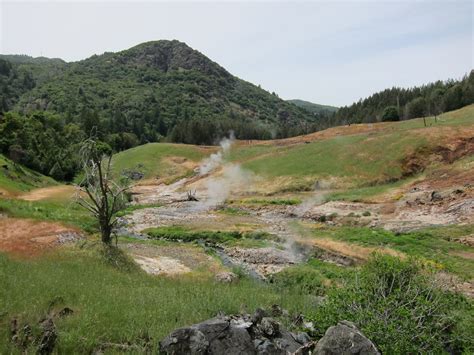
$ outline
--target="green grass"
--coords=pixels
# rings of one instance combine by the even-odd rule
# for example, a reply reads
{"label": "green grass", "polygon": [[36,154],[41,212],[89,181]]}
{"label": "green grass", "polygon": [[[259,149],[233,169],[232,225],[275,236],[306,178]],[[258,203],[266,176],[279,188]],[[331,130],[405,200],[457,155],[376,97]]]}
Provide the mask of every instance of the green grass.
{"label": "green grass", "polygon": [[231,207],[223,207],[217,210],[218,212],[226,215],[235,216],[246,216],[250,215],[250,212],[247,211],[239,208]]}
{"label": "green grass", "polygon": [[151,237],[157,239],[161,239],[173,241],[193,242],[200,241],[204,241],[212,243],[217,243],[231,245],[239,244],[250,240],[253,241],[279,241],[278,237],[269,233],[256,231],[254,232],[226,231],[201,231],[193,230],[179,226],[171,226],[169,227],[163,227],[149,228],[144,231],[146,233]]}
{"label": "green grass", "polygon": [[385,246],[400,251],[410,256],[421,257],[432,263],[438,268],[444,269],[467,279],[474,278],[474,260],[458,256],[453,253],[465,251],[474,253],[474,248],[463,245],[452,240],[459,236],[474,233],[474,225],[466,226],[452,226],[440,227],[432,228],[406,233],[397,234],[392,232],[380,229],[373,229],[362,227],[327,227],[315,230],[312,235],[315,237],[328,237],[336,240],[340,240],[365,246],[376,247]]}
{"label": "green grass", "polygon": [[[453,127],[474,125],[474,105],[470,105],[460,109],[448,112],[438,116],[436,122],[435,121],[434,116],[426,117],[426,121],[427,125],[432,127],[443,126],[451,126]],[[394,124],[397,130],[401,130],[424,129],[424,125],[423,118],[416,118],[418,119],[407,120]]]}
{"label": "green grass", "polygon": [[83,208],[73,202],[59,201],[29,201],[10,199],[0,199],[0,213],[4,213],[11,217],[24,218],[28,218],[40,220],[53,221],[61,222],[78,227],[90,233],[96,231],[96,223],[92,216]]}
{"label": "green grass", "polygon": [[[163,159],[169,157],[182,157],[197,162],[201,160],[210,154],[213,150],[205,151],[196,146],[180,144],[158,143],[150,143],[127,150],[114,155],[113,162],[113,167],[116,172],[120,172],[127,169],[138,170],[144,173],[146,178],[162,177],[170,175],[169,166]],[[189,170],[182,173],[185,174],[189,173]],[[141,169],[136,167],[141,164]]]}
{"label": "green grass", "polygon": [[311,258],[306,263],[289,267],[280,272],[275,274],[270,277],[270,282],[277,287],[284,289],[291,289],[301,294],[316,295],[324,296],[331,286],[345,279],[356,270],[352,268],[343,267],[313,258]]}
{"label": "green grass", "polygon": [[[268,145],[241,145],[234,148],[229,155],[229,159],[234,162],[241,162],[243,167],[267,179],[279,177],[289,177],[297,182],[305,178],[322,179],[337,178],[349,183],[350,187],[358,189],[339,196],[335,193],[334,198],[354,199],[371,196],[390,188],[391,182],[403,178],[403,159],[421,148],[429,148],[437,144],[436,136],[443,137],[443,127],[473,126],[474,122],[474,104],[467,107],[441,115],[436,124],[433,117],[425,119],[435,130],[430,129],[430,136],[423,137],[424,124],[422,119],[408,120],[389,124],[386,129],[367,133],[339,136],[314,141],[308,144],[302,144],[286,146]],[[373,186],[380,184],[384,187]],[[290,191],[297,191],[296,187]]]}
{"label": "green grass", "polygon": [[341,136],[290,147],[275,147],[273,153],[244,163],[243,167],[263,176],[270,177],[286,176],[299,177],[312,176],[324,178],[332,177],[349,178],[358,185],[377,182],[383,182],[400,178],[402,174],[402,160],[406,155],[428,142],[415,136],[394,132],[396,133],[379,134],[369,138],[367,134],[347,136]]}
{"label": "green grass", "polygon": [[74,312],[70,317],[54,320],[59,332],[57,353],[90,353],[102,342],[127,343],[141,343],[145,335],[151,337],[152,352],[156,351],[157,342],[175,328],[199,322],[214,316],[221,311],[228,313],[251,312],[258,307],[267,307],[276,303],[293,312],[303,312],[309,308],[308,299],[288,290],[277,290],[268,285],[243,279],[233,285],[215,283],[212,278],[199,278],[183,276],[179,278],[153,277],[138,271],[122,272],[105,263],[99,253],[90,250],[76,251],[63,250],[61,254],[51,255],[38,260],[16,261],[0,254],[0,353],[14,352],[8,341],[9,320],[17,316],[22,323],[36,324],[48,311],[53,303],[57,303],[56,309],[66,306],[72,308]]}
{"label": "green grass", "polygon": [[355,188],[351,188],[346,190],[332,192],[324,196],[326,201],[338,201],[342,200],[356,202],[364,201],[373,197],[384,193],[390,190],[401,186],[408,183],[414,179],[403,179],[391,183],[383,184],[379,184],[371,186]]}
{"label": "green grass", "polygon": [[10,160],[0,154],[0,188],[12,193],[18,193],[30,190],[34,188],[49,186],[56,184],[54,180],[39,173],[33,171],[18,164],[15,164]]}

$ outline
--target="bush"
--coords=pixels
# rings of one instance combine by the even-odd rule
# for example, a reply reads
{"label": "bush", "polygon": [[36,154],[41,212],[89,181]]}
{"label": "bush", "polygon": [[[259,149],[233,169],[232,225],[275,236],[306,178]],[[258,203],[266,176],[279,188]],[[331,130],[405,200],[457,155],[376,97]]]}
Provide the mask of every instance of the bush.
{"label": "bush", "polygon": [[406,114],[408,119],[416,118],[425,116],[427,109],[427,104],[425,98],[421,97],[417,97],[411,101],[406,105]]}
{"label": "bush", "polygon": [[399,116],[397,107],[393,106],[389,106],[385,108],[382,115],[382,121],[386,122],[387,121],[397,121],[399,120]]}
{"label": "bush", "polygon": [[[464,318],[472,316],[472,306],[462,297],[442,291],[435,286],[420,263],[413,260],[403,261],[397,258],[375,254],[355,278],[349,281],[346,287],[329,290],[327,301],[310,317],[317,325],[320,336],[330,326],[342,320],[350,320],[357,324],[367,337],[374,341],[383,353],[441,353],[449,349],[456,352],[469,351],[474,345],[468,336],[469,330],[460,329],[462,324],[471,324]],[[464,320],[459,319],[455,314],[463,313]],[[469,310],[461,313],[460,309]]]}
{"label": "bush", "polygon": [[271,276],[269,281],[277,287],[281,289],[289,289],[300,294],[311,294],[321,296],[325,294],[328,283],[327,278],[318,270],[309,266],[303,265],[290,268],[287,268],[282,271]]}

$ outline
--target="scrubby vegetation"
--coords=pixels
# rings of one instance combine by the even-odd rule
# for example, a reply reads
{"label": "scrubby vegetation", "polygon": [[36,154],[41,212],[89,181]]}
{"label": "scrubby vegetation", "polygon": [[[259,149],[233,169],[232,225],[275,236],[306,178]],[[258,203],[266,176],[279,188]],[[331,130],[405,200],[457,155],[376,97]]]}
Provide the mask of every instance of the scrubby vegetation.
{"label": "scrubby vegetation", "polygon": [[348,279],[343,288],[333,288],[328,294],[327,299],[321,306],[314,309],[311,314],[320,335],[337,320],[344,319],[352,321],[360,327],[364,334],[374,341],[383,353],[443,353],[448,351],[456,353],[469,353],[474,350],[474,343],[472,339],[474,311],[471,303],[462,297],[440,290],[430,278],[428,269],[418,262],[411,260],[402,261],[398,258],[376,255],[352,278]]}

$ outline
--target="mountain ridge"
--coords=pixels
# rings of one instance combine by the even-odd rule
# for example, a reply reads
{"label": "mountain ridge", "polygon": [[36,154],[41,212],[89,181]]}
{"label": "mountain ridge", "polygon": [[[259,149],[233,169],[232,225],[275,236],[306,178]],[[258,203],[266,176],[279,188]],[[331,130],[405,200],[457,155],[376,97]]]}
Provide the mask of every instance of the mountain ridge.
{"label": "mountain ridge", "polygon": [[[317,129],[317,119],[306,110],[287,102],[255,85],[235,76],[200,52],[177,40],[160,40],[142,43],[128,49],[117,52],[108,52],[78,61],[58,63],[54,60],[37,59],[19,56],[9,56],[17,60],[13,65],[19,70],[30,70],[35,81],[34,87],[19,93],[17,99],[6,107],[24,114],[29,114],[35,111],[50,111],[68,116],[71,121],[86,126],[84,115],[86,111],[94,112],[100,121],[99,128],[107,134],[125,132],[134,133],[140,143],[155,141],[166,135],[173,141],[197,144],[210,144],[233,129],[238,137],[244,139],[267,139],[308,133]],[[51,70],[42,70],[46,65],[50,67],[55,64],[55,75],[45,76]],[[88,132],[90,127],[82,127]]]}

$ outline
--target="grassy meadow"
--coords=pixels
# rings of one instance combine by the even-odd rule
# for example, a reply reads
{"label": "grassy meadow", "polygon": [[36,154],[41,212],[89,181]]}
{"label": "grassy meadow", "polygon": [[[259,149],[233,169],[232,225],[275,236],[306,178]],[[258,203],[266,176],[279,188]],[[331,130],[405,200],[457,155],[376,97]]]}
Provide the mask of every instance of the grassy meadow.
{"label": "grassy meadow", "polygon": [[[142,271],[124,255],[110,256],[99,247],[96,223],[88,213],[64,195],[30,202],[0,195],[0,214],[12,217],[59,222],[80,228],[89,234],[86,240],[72,246],[64,246],[36,258],[18,259],[0,252],[0,353],[22,353],[9,340],[9,324],[14,317],[23,325],[30,324],[36,332],[39,320],[66,307],[73,309],[72,315],[54,318],[58,333],[57,353],[90,353],[99,350],[115,354],[114,344],[130,344],[129,352],[155,352],[159,341],[175,328],[202,321],[219,313],[253,312],[257,308],[279,304],[293,314],[301,313],[315,323],[314,338],[320,337],[328,327],[343,319],[353,320],[387,354],[412,353],[423,344],[426,353],[444,353],[446,344],[459,353],[473,353],[474,311],[472,301],[462,296],[430,288],[432,272],[446,271],[463,281],[474,278],[473,248],[456,242],[456,238],[474,234],[474,225],[434,227],[407,233],[396,233],[374,228],[324,225],[314,222],[294,223],[303,238],[310,241],[326,239],[343,243],[347,248],[364,247],[371,251],[381,247],[397,251],[402,258],[372,255],[362,263],[346,267],[322,261],[313,253],[305,263],[292,266],[271,277],[268,282],[259,282],[242,275],[238,282],[227,284],[217,283],[211,270],[199,270],[177,277],[151,276]],[[277,187],[273,196],[240,196],[216,212],[225,228],[218,224],[191,228],[186,224],[148,229],[148,234],[157,240],[140,241],[125,237],[122,241],[156,246],[185,241],[200,249],[200,241],[219,242],[226,246],[263,247],[275,242],[275,235],[258,231],[259,225],[250,225],[248,219],[252,211],[272,207],[282,209],[302,203],[307,196],[301,191],[314,190],[315,180],[335,182],[335,189],[324,195],[325,200],[366,201],[420,179],[443,173],[469,173],[473,168],[474,157],[468,156],[449,165],[432,161],[422,173],[404,177],[404,159],[423,148],[430,149],[453,134],[463,135],[474,126],[474,105],[441,115],[436,122],[430,116],[426,129],[422,119],[381,124],[383,128],[336,136],[319,137],[307,143],[289,144],[258,142],[252,145],[236,143],[226,158],[259,176],[259,185]],[[151,143],[118,153],[113,158],[114,171],[139,170],[148,179],[161,179],[168,183],[192,174],[195,167],[218,148],[164,143]],[[37,187],[58,185],[55,181],[16,165],[0,155],[0,190],[17,195]],[[118,214],[124,216],[144,207],[158,207],[158,205],[132,205]],[[322,305],[321,295],[327,297],[327,303]],[[421,338],[412,338],[417,331]]]}
{"label": "grassy meadow", "polygon": [[151,350],[156,350],[157,342],[174,328],[198,322],[214,316],[221,311],[228,313],[251,312],[258,307],[268,307],[276,303],[293,312],[300,312],[310,308],[310,297],[299,295],[290,289],[282,290],[255,281],[244,279],[235,284],[216,283],[211,276],[191,275],[177,278],[155,277],[133,268],[125,271],[107,264],[97,249],[87,248],[70,250],[65,249],[35,260],[14,260],[4,255],[0,255],[0,339],[0,353],[10,353],[16,351],[7,340],[9,324],[11,317],[17,317],[23,323],[36,324],[41,318],[66,306],[75,311],[72,315],[56,321],[59,333],[58,353],[89,353],[103,343],[131,343],[140,346],[150,337]]}

